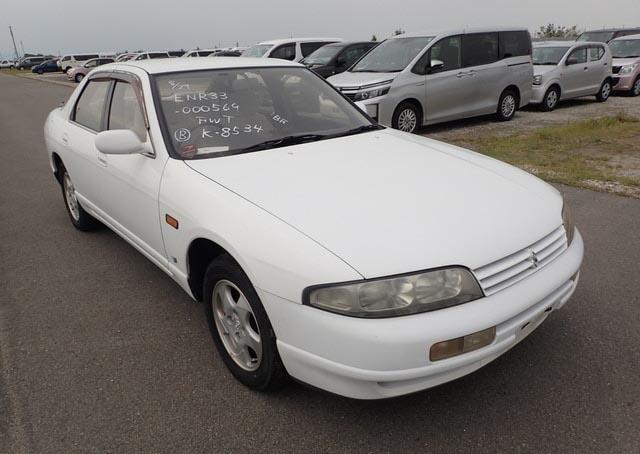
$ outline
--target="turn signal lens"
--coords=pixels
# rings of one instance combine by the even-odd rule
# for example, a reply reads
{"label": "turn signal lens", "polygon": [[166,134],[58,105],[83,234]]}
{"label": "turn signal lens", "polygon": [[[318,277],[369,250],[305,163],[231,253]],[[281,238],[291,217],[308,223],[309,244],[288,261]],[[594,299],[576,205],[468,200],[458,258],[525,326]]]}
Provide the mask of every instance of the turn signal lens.
{"label": "turn signal lens", "polygon": [[458,355],[476,350],[491,344],[495,340],[496,330],[495,326],[491,328],[461,337],[437,343],[431,347],[429,357],[431,361],[436,361],[453,357]]}

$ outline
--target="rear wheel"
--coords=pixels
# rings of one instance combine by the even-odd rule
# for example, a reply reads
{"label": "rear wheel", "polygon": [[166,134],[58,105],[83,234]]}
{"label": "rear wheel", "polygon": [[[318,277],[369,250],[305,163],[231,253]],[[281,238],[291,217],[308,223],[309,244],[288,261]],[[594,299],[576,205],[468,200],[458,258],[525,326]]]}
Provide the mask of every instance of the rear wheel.
{"label": "rear wheel", "polygon": [[497,110],[497,117],[499,121],[509,121],[513,119],[517,110],[519,102],[518,96],[515,91],[510,89],[504,91],[500,97]]}
{"label": "rear wheel", "polygon": [[544,111],[551,111],[556,108],[560,98],[560,92],[558,87],[554,86],[549,88],[545,94],[543,101],[540,108]]}
{"label": "rear wheel", "polygon": [[631,96],[635,97],[640,96],[640,76],[638,76],[635,81],[633,85],[630,94],[631,92]]}
{"label": "rear wheel", "polygon": [[254,288],[246,275],[237,263],[227,254],[215,259],[209,266],[206,272],[204,282],[204,292],[205,308],[213,340],[226,366],[240,382],[254,390],[267,391],[278,389],[288,382],[288,375],[280,358],[276,346],[276,336],[266,313]]}
{"label": "rear wheel", "polygon": [[44,74],[44,71],[41,69],[40,69],[36,71],[38,72],[37,73],[40,75]]}
{"label": "rear wheel", "polygon": [[607,79],[603,82],[597,95],[596,96],[597,101],[602,102],[606,102],[609,98],[611,94],[612,90],[612,88],[611,81]]}
{"label": "rear wheel", "polygon": [[392,128],[405,132],[414,133],[422,124],[422,112],[414,103],[406,101],[397,106],[392,118]]}
{"label": "rear wheel", "polygon": [[65,202],[65,206],[72,223],[78,230],[85,231],[93,230],[101,224],[83,209],[78,200],[74,185],[69,174],[64,167],[62,169],[61,182],[63,198]]}

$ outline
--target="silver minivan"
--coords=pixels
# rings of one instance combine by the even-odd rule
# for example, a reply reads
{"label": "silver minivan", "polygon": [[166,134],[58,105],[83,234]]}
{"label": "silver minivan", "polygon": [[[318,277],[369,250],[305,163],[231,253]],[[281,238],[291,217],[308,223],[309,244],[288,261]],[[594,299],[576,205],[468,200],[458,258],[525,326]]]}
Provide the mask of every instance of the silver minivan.
{"label": "silver minivan", "polygon": [[612,92],[613,81],[612,66],[612,54],[608,45],[600,42],[585,42],[550,41],[535,43],[533,51],[534,77],[531,104],[539,104],[541,109],[545,111],[550,111],[556,108],[559,101],[586,96],[595,96],[598,101],[603,102],[607,101]]}
{"label": "silver minivan", "polygon": [[420,126],[493,113],[502,121],[511,120],[519,108],[527,104],[531,96],[533,72],[531,57],[532,47],[530,34],[527,29],[504,28],[486,28],[461,30],[437,34],[404,34],[387,39],[364,56],[347,71],[327,79],[347,97],[365,107],[368,114],[379,122],[407,132],[413,132]]}

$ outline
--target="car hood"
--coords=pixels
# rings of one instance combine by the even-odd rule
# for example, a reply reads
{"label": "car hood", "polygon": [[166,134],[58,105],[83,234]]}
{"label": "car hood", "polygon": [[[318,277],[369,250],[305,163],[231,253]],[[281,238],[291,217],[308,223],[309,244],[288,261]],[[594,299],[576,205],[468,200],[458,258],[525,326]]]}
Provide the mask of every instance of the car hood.
{"label": "car hood", "polygon": [[556,69],[557,69],[557,65],[534,65],[534,75],[543,75],[547,73]]}
{"label": "car hood", "polygon": [[350,72],[346,71],[333,76],[328,79],[331,84],[338,88],[349,88],[356,89],[365,86],[380,84],[380,83],[392,80],[399,74],[397,73],[378,73],[356,72]]}
{"label": "car hood", "polygon": [[509,255],[535,242],[561,225],[562,198],[555,189],[527,173],[487,157],[428,139],[387,129],[340,138],[220,158],[184,161],[191,168],[282,220],[338,256],[366,278],[390,275],[449,265],[462,265],[473,269]]}
{"label": "car hood", "polygon": [[613,66],[624,66],[629,65],[640,62],[640,58],[614,58],[612,62]]}

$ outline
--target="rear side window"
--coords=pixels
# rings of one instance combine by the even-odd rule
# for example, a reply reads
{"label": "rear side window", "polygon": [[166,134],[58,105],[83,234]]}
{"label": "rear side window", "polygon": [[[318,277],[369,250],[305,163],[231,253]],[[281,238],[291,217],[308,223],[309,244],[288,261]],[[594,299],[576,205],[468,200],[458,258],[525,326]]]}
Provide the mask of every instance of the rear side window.
{"label": "rear side window", "polygon": [[110,82],[105,80],[95,80],[88,82],[76,104],[73,117],[74,121],[94,131],[99,132],[103,130],[102,123],[106,97],[109,88]]}
{"label": "rear side window", "polygon": [[130,83],[117,81],[113,91],[108,122],[108,130],[119,129],[127,129],[131,130],[137,134],[141,141],[146,141],[146,128],[143,115],[134,89]]}
{"label": "rear side window", "polygon": [[500,32],[500,59],[531,55],[532,51],[532,46],[530,34],[526,31],[513,31],[509,32]]}
{"label": "rear side window", "polygon": [[329,44],[329,42],[308,42],[306,43],[302,43],[300,44],[301,48],[301,53],[303,57],[305,57],[309,55],[314,52],[314,51],[327,44]]}
{"label": "rear side window", "polygon": [[295,43],[288,43],[290,44],[285,44],[278,47],[270,53],[270,58],[276,58],[294,61],[295,57]]}
{"label": "rear side window", "polygon": [[166,53],[149,53],[148,55],[150,59],[167,58],[168,58],[168,54]]}
{"label": "rear side window", "polygon": [[476,34],[468,34],[463,36],[462,67],[468,67],[479,66],[493,63],[499,60],[499,37],[498,33],[480,33]]}
{"label": "rear side window", "polygon": [[602,59],[605,53],[605,49],[601,46],[596,46],[594,47],[590,47],[589,50],[589,55],[590,61],[598,61]]}

